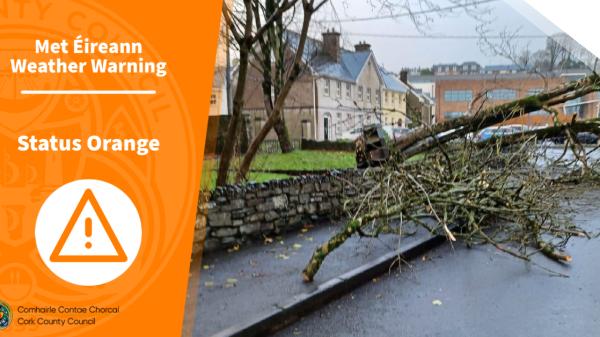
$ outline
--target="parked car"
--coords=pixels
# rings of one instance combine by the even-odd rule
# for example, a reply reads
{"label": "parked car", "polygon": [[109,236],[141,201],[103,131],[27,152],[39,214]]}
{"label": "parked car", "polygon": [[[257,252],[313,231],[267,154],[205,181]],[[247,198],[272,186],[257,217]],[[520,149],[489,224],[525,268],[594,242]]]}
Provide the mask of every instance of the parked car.
{"label": "parked car", "polygon": [[383,126],[382,128],[383,130],[392,141],[398,140],[399,139],[406,134],[409,133],[410,129],[406,128],[390,126]]}
{"label": "parked car", "polygon": [[484,129],[480,131],[475,140],[479,142],[486,141],[493,137],[498,137],[498,138],[509,135],[528,131],[528,127],[524,125],[515,124],[511,125],[493,126]]}
{"label": "parked car", "polygon": [[[581,132],[576,135],[576,139],[582,144],[598,144],[599,142],[599,137],[596,135],[592,133],[588,132]],[[567,138],[563,135],[559,135],[559,136],[552,137],[547,140],[550,140],[552,143],[557,144],[564,144]]]}
{"label": "parked car", "polygon": [[599,138],[598,136],[592,133],[588,132],[579,132],[576,137],[578,141],[582,144],[598,144]]}
{"label": "parked car", "polygon": [[338,138],[338,140],[344,140],[355,141],[358,137],[362,135],[363,129],[361,126],[360,128],[356,128],[345,132],[341,134]]}

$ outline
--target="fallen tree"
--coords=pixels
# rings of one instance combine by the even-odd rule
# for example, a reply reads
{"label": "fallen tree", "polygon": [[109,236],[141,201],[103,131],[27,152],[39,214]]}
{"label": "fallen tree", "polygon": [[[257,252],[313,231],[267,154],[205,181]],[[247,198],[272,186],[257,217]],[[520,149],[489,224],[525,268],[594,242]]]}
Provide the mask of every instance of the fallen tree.
{"label": "fallen tree", "polygon": [[406,158],[431,149],[442,143],[465,136],[468,134],[513,118],[523,116],[535,111],[544,110],[555,116],[555,126],[560,126],[558,119],[558,111],[553,107],[586,95],[592,92],[600,91],[600,75],[593,73],[581,80],[569,82],[555,89],[507,103],[480,110],[469,116],[465,116],[429,126],[423,126],[406,135],[395,144],[396,152]]}
{"label": "fallen tree", "polygon": [[[598,165],[589,161],[586,150],[577,140],[575,135],[582,131],[600,134],[600,119],[559,123],[556,106],[600,89],[600,77],[594,73],[586,78],[566,84],[556,89],[509,103],[483,109],[472,115],[448,121],[429,127],[423,127],[408,134],[395,144],[391,158],[380,167],[368,168],[364,171],[363,183],[356,187],[360,195],[346,202],[344,206],[349,218],[341,230],[316,249],[303,271],[303,279],[311,282],[327,256],[353,235],[376,237],[383,233],[403,234],[407,225],[423,227],[433,235],[445,235],[451,242],[462,238],[468,245],[490,244],[501,251],[530,263],[532,254],[540,253],[563,264],[572,258],[562,251],[571,236],[590,236],[570,221],[561,203],[562,183],[573,174],[596,178]],[[507,120],[539,110],[545,110],[554,115],[554,126],[481,142],[470,141],[466,135]],[[539,163],[544,154],[540,149],[540,140],[563,134],[566,140],[563,154],[540,167]],[[575,157],[559,175],[555,174],[554,166],[570,149]],[[405,160],[419,153],[424,155],[417,161]]]}

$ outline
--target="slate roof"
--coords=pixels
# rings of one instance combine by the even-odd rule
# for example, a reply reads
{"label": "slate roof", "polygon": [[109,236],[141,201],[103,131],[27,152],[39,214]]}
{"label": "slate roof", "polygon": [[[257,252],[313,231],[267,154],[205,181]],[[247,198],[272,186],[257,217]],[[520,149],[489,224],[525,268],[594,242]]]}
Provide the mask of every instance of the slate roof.
{"label": "slate roof", "polygon": [[[468,80],[493,80],[516,79],[524,79],[539,78],[538,74],[526,72],[518,72],[516,73],[495,74],[489,73],[462,74],[450,75],[409,75],[408,77],[409,83],[431,83],[439,81]],[[570,69],[568,70],[548,72],[543,72],[543,75],[548,78],[563,77],[570,79],[578,79],[592,72],[588,69]]]}
{"label": "slate roof", "polygon": [[[356,82],[360,73],[372,52],[370,51],[352,51],[342,48],[340,51],[340,61],[333,60],[330,56],[322,52],[322,41],[311,38],[307,38],[304,49],[303,58],[311,67],[315,74],[350,82]],[[299,35],[295,32],[287,31],[287,40],[290,47],[295,50],[299,41]]]}
{"label": "slate roof", "polygon": [[483,71],[485,72],[504,71],[519,71],[524,70],[520,66],[512,64],[507,64],[503,65],[488,65],[483,67]]}
{"label": "slate roof", "polygon": [[309,62],[316,74],[349,82],[356,82],[361,71],[369,58],[371,51],[364,51],[358,52],[342,49],[339,63],[334,60],[329,56],[321,53]]}
{"label": "slate roof", "polygon": [[405,93],[409,90],[410,90],[408,86],[400,81],[393,73],[389,72],[385,69],[380,67],[380,72],[384,81],[385,87],[390,90],[392,90],[398,92]]}

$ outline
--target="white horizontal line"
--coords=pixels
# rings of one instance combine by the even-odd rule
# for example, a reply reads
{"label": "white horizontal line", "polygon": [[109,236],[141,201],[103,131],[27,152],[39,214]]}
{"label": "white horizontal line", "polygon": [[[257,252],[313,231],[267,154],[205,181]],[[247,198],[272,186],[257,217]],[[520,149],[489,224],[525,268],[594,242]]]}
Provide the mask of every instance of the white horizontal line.
{"label": "white horizontal line", "polygon": [[156,94],[156,90],[22,90],[19,92],[23,95],[151,95]]}

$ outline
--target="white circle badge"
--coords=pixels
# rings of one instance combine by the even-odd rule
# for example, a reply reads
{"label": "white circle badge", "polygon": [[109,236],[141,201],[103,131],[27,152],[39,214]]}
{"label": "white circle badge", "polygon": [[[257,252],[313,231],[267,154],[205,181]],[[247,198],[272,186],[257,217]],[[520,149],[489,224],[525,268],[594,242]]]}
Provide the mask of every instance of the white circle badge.
{"label": "white circle badge", "polygon": [[37,248],[44,263],[55,275],[70,283],[85,286],[93,286],[108,283],[123,274],[131,265],[139,252],[142,236],[142,228],[139,213],[133,202],[122,190],[111,184],[100,180],[86,179],[70,182],[60,187],[47,198],[38,214],[35,230]]}

